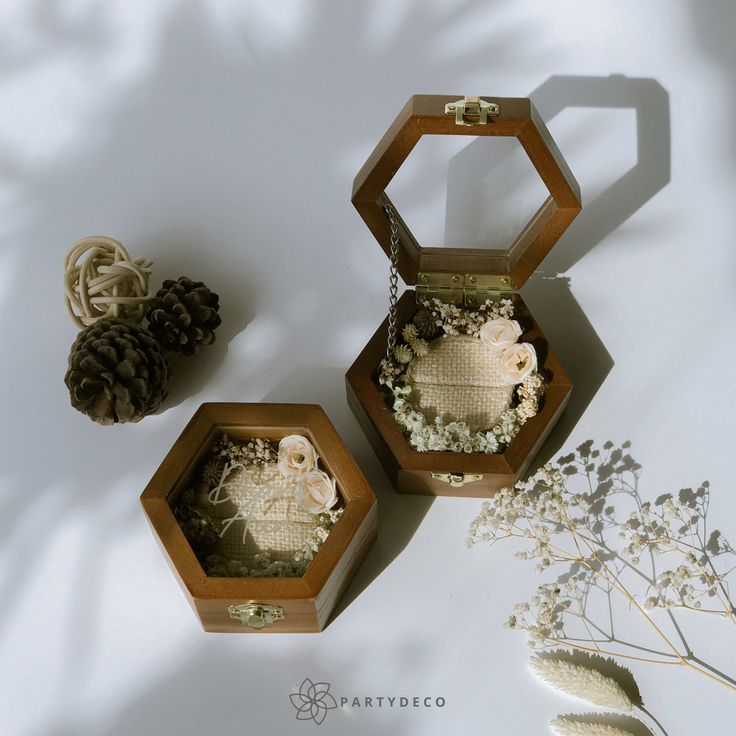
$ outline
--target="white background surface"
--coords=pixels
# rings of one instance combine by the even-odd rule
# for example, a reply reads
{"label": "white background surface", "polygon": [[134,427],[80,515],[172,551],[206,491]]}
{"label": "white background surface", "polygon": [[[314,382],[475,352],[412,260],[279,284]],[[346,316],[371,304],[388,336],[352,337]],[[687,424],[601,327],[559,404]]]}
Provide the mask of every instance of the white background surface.
{"label": "white background surface", "polygon": [[[727,2],[214,2],[5,2],[0,4],[0,294],[3,343],[0,550],[0,733],[10,735],[250,734],[446,734],[474,728],[488,734],[544,734],[551,717],[577,706],[536,682],[527,669],[524,636],[500,628],[512,605],[528,596],[539,578],[507,548],[467,551],[463,541],[479,501],[398,497],[344,402],[343,374],[386,313],[387,260],[348,201],[353,176],[411,93],[533,96],[581,185],[587,207],[524,290],[524,296],[576,383],[575,400],[542,459],[587,439],[632,440],[646,498],[711,479],[712,514],[725,534],[736,537],[733,456],[734,195],[736,191],[734,6]],[[137,501],[140,492],[196,407],[204,400],[290,400],[322,403],[361,465],[380,499],[380,537],[346,596],[347,605],[321,636],[215,636],[202,634],[153,540]],[[186,272],[221,293],[223,323],[216,342],[188,373],[179,365],[165,411],[136,425],[100,428],[70,408],[62,378],[75,329],[62,307],[61,259],[69,243],[89,233],[110,234],[155,262],[154,282]],[[683,671],[638,664],[634,670],[648,705],[673,736],[731,732],[736,696]],[[444,696],[446,708],[331,712],[323,726],[296,722],[287,696],[305,676],[330,681],[335,694]],[[453,180],[440,166],[435,177],[406,187],[407,204],[430,224],[444,203],[436,181],[448,181],[446,228],[458,214]],[[693,617],[686,625],[734,671],[734,631]],[[481,157],[465,162],[492,192]]]}

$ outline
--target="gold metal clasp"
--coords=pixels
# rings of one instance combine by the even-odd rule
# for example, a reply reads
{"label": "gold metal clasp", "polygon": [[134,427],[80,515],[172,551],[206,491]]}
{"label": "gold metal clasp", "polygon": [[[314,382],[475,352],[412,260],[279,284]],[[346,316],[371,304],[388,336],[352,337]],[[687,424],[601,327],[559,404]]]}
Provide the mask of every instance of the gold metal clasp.
{"label": "gold metal clasp", "polygon": [[489,116],[494,117],[500,115],[500,108],[498,104],[488,102],[477,96],[465,96],[464,99],[451,103],[446,103],[444,111],[446,115],[454,116],[457,125],[483,125],[487,124]]}
{"label": "gold metal clasp", "polygon": [[498,299],[513,292],[513,284],[510,276],[485,274],[425,272],[421,272],[417,275],[416,296],[418,301],[428,300],[436,298],[445,303],[475,307],[479,306],[489,299]]}
{"label": "gold metal clasp", "polygon": [[285,619],[285,615],[282,607],[256,603],[245,603],[247,604],[233,605],[229,606],[228,611],[231,618],[239,621],[245,626],[256,629],[261,629],[272,624],[276,621]]}
{"label": "gold metal clasp", "polygon": [[454,488],[459,488],[464,486],[465,484],[474,482],[483,479],[483,474],[457,473],[449,473],[431,472],[431,478],[447,483]]}

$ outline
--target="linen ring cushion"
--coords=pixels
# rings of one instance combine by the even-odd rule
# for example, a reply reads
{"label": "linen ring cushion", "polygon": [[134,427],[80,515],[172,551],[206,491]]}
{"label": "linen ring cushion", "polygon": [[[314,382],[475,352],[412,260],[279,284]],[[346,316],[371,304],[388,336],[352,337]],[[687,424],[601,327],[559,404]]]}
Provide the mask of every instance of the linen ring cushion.
{"label": "linen ring cushion", "polygon": [[514,386],[503,383],[501,375],[502,354],[490,351],[476,336],[462,335],[447,335],[430,342],[428,355],[414,358],[407,371],[407,377],[415,397],[416,408],[423,412],[430,423],[438,416],[445,422],[461,421],[466,423],[472,431],[482,431],[494,425],[502,413],[511,406]]}

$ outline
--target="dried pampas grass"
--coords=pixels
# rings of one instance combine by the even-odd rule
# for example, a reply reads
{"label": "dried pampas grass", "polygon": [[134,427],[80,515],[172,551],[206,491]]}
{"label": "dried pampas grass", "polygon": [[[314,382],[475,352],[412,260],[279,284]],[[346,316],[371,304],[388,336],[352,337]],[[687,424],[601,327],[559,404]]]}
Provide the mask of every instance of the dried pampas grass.
{"label": "dried pampas grass", "polygon": [[530,661],[531,669],[546,683],[568,694],[582,699],[599,706],[630,712],[642,704],[640,696],[627,693],[618,680],[601,672],[602,667],[590,666],[597,660],[601,660],[600,664],[610,667],[610,662],[602,657],[594,657],[583,659],[581,664],[563,652],[533,657]]}
{"label": "dried pampas grass", "polygon": [[653,732],[639,720],[625,716],[613,716],[605,714],[589,714],[575,715],[570,714],[558,716],[550,725],[557,736],[653,736]]}

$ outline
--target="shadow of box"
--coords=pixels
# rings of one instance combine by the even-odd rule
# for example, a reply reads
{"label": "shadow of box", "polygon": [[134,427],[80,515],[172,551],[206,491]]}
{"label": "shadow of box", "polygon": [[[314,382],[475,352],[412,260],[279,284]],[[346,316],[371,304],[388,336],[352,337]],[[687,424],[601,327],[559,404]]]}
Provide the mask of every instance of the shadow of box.
{"label": "shadow of box", "polygon": [[[469,110],[473,100],[447,96],[418,95],[411,98],[374,150],[354,181],[352,202],[386,254],[391,257],[391,224],[387,212],[392,211],[397,230],[397,269],[406,284],[417,286],[404,292],[397,305],[398,333],[413,318],[419,298],[434,298],[471,309],[487,298],[511,298],[517,319],[524,329],[524,341],[534,344],[545,385],[545,393],[538,413],[527,421],[502,453],[467,453],[414,450],[395,420],[377,382],[380,364],[387,352],[388,318],[377,331],[346,374],[347,399],[398,492],[437,495],[487,497],[522,478],[561,415],[570,397],[571,381],[517,291],[524,284],[581,210],[579,187],[547,129],[528,98],[475,98],[476,108],[464,120],[456,108],[465,102]],[[512,136],[520,142],[550,194],[507,250],[420,246],[386,194],[387,186],[423,135]],[[477,102],[495,111],[484,122],[478,115]],[[487,291],[470,288],[470,284],[489,284]]]}
{"label": "shadow of box", "polygon": [[[376,537],[376,511],[375,498],[360,470],[321,407],[315,405],[274,404],[208,403],[201,405],[167,455],[142,494],[141,503],[155,535],[186,597],[205,630],[212,632],[319,632],[325,627],[336,604]],[[265,439],[277,441],[290,434],[304,435],[312,442],[326,471],[335,479],[344,510],[303,575],[299,577],[208,577],[174,515],[173,508],[178,498],[191,484],[196,471],[214,443],[223,433],[236,440]]]}

